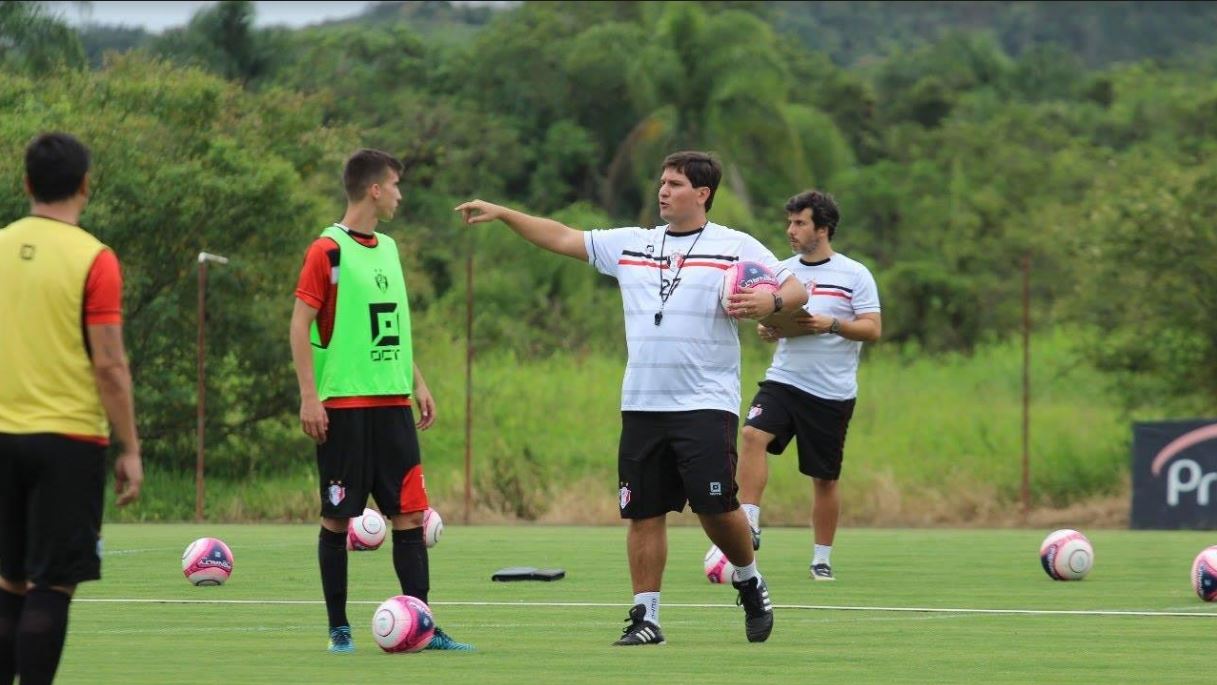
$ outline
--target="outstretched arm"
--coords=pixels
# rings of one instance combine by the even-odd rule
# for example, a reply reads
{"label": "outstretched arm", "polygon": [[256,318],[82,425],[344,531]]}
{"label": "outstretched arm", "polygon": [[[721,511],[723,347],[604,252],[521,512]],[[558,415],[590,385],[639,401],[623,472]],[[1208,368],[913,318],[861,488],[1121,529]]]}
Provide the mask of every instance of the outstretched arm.
{"label": "outstretched arm", "polygon": [[583,231],[576,230],[550,219],[532,216],[521,212],[480,200],[473,200],[462,204],[454,209],[461,213],[466,224],[474,224],[498,220],[502,221],[523,238],[544,249],[582,261],[587,261],[588,256],[584,242]]}

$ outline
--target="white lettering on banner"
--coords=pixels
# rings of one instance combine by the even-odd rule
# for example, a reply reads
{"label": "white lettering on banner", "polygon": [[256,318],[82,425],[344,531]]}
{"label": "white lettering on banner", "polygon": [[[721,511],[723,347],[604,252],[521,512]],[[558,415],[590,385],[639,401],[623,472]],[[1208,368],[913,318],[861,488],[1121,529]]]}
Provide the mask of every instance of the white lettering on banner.
{"label": "white lettering on banner", "polygon": [[[1204,473],[1201,467],[1197,462],[1190,459],[1180,459],[1171,464],[1168,470],[1167,489],[1167,502],[1170,507],[1178,506],[1181,493],[1197,492],[1196,501],[1199,506],[1208,506],[1210,486],[1217,480],[1217,472]],[[1183,471],[1187,472],[1185,481],[1180,475]]]}

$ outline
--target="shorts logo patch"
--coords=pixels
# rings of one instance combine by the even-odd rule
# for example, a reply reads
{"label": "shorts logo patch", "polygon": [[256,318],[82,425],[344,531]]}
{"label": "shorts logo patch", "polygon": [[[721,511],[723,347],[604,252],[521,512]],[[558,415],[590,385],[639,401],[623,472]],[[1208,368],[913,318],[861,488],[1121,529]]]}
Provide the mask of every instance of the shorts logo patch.
{"label": "shorts logo patch", "polygon": [[619,493],[620,509],[624,510],[631,500],[631,492],[627,484],[621,487]]}
{"label": "shorts logo patch", "polygon": [[709,487],[709,493],[712,495],[722,495],[722,487],[721,482],[714,481],[716,482],[710,482]]}
{"label": "shorts logo patch", "polygon": [[328,488],[328,492],[327,496],[330,503],[334,506],[336,506],[342,502],[345,497],[345,487],[339,483],[331,483]]}
{"label": "shorts logo patch", "polygon": [[747,419],[750,420],[761,415],[763,412],[763,408],[760,404],[755,404],[750,407],[747,415]]}

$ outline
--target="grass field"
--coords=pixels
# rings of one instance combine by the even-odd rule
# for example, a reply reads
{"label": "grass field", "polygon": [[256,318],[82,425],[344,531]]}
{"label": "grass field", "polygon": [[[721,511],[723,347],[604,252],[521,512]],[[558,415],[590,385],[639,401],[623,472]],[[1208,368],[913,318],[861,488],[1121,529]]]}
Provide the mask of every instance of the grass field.
{"label": "grass field", "polygon": [[[82,586],[73,607],[68,644],[57,683],[70,684],[313,683],[665,683],[706,681],[756,683],[854,682],[1013,683],[1044,682],[1211,683],[1211,641],[1217,626],[1217,608],[1200,602],[1187,579],[1194,554],[1217,540],[1212,532],[1092,531],[1097,565],[1084,582],[1053,582],[1040,570],[1037,551],[1045,530],[848,529],[840,532],[833,558],[839,581],[815,584],[807,578],[808,532],[800,528],[767,528],[760,559],[776,605],[775,632],[766,644],[748,644],[732,589],[708,584],[701,575],[701,558],[708,545],[697,527],[671,527],[661,620],[669,644],[660,647],[614,648],[631,597],[624,557],[624,531],[618,527],[448,527],[440,545],[431,551],[432,606],[438,622],[456,638],[477,644],[477,653],[382,654],[371,639],[370,618],[376,604],[398,591],[388,548],[351,555],[350,615],[358,649],[351,655],[329,655],[316,561],[315,525],[207,525],[107,524],[103,579]],[[206,535],[223,538],[233,549],[237,567],[227,586],[195,589],[180,575],[180,552],[192,539]],[[492,571],[510,565],[562,566],[568,578],[554,583],[491,583]]]}
{"label": "grass field", "polygon": [[[1015,343],[986,345],[971,355],[903,356],[898,348],[879,345],[861,364],[859,405],[850,427],[842,482],[845,524],[866,526],[955,525],[1000,527],[1016,523],[1021,459],[1021,351]],[[485,354],[474,374],[473,522],[494,524],[515,518],[557,524],[610,524],[618,519],[616,459],[620,426],[621,358],[604,354],[524,360],[501,354]],[[1032,506],[1052,509],[1107,496],[1126,500],[1130,427],[1106,392],[1105,378],[1078,360],[1067,332],[1056,332],[1035,338],[1030,462]],[[219,521],[312,521],[317,512],[314,449],[298,428],[293,414],[279,430],[294,436],[291,445],[269,439],[241,446],[241,450],[279,461],[280,470],[220,476],[218,470],[208,470],[207,519]],[[439,423],[420,437],[429,493],[445,512],[464,500],[464,387],[462,346],[451,345],[422,355],[436,371],[428,375],[439,406]],[[150,463],[141,500],[121,510],[107,505],[106,521],[141,522],[190,520],[193,516],[194,470],[158,467]],[[797,473],[794,446],[772,460],[773,475],[765,496],[767,522],[795,525],[808,521],[809,481]],[[770,360],[771,349],[751,340],[744,344],[742,397],[745,410]],[[209,459],[222,452],[212,444]]]}

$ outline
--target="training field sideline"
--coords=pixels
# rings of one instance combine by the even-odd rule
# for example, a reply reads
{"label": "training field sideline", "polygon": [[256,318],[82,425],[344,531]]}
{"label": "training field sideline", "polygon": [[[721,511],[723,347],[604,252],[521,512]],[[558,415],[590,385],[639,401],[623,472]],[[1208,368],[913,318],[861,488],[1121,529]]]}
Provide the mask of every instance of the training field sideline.
{"label": "training field sideline", "polygon": [[[766,528],[760,561],[776,605],[774,636],[765,644],[747,644],[733,589],[709,584],[700,573],[707,542],[697,528],[672,527],[660,620],[669,644],[657,647],[613,648],[631,600],[622,527],[463,527],[450,522],[439,545],[431,550],[432,606],[438,623],[456,638],[476,644],[478,652],[386,655],[371,640],[370,621],[375,604],[398,592],[389,549],[351,554],[349,611],[356,643],[354,655],[330,655],[316,559],[316,525],[107,524],[102,581],[80,587],[57,683],[191,684],[196,683],[429,683],[811,682],[1025,683],[1030,682],[1211,682],[1211,642],[1217,627],[1217,609],[1194,596],[1188,576],[1193,557],[1217,538],[1212,532],[1085,531],[1095,546],[1095,570],[1082,582],[1053,582],[1039,567],[1038,548],[1047,530],[842,530],[832,555],[838,581],[818,584],[807,578],[809,535],[806,529]],[[180,573],[180,554],[191,540],[204,536],[220,537],[234,550],[235,572],[225,587],[193,588]],[[566,579],[549,583],[493,583],[489,577],[498,568],[519,565],[565,568]]]}

